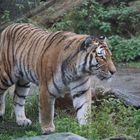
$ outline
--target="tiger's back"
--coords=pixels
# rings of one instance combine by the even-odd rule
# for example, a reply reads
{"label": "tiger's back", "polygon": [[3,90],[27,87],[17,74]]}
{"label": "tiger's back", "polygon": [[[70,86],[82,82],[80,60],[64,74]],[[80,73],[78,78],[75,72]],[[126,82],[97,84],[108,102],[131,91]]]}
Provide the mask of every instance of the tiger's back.
{"label": "tiger's back", "polygon": [[[43,70],[45,70],[45,73],[48,73],[47,68],[48,70],[51,66],[51,70],[55,71],[57,66],[57,65],[61,63],[59,59],[60,53],[62,53],[65,57],[64,47],[69,45],[69,42],[70,41],[70,44],[75,39],[70,37],[76,35],[76,34],[68,32],[57,32],[53,33],[49,32],[43,30],[32,26],[33,25],[27,24],[14,24],[10,26],[3,31],[2,35],[0,48],[1,56],[1,62],[2,62],[6,63],[4,64],[10,67],[7,68],[7,73],[14,71],[12,72],[16,74],[15,81],[12,82],[16,82],[16,78],[17,77],[25,77],[25,79],[35,83],[38,84],[38,79],[45,79],[45,78],[49,79],[52,77],[48,78],[40,75],[44,74]],[[68,40],[69,37],[70,39],[70,40]],[[67,42],[64,41],[67,40]]]}

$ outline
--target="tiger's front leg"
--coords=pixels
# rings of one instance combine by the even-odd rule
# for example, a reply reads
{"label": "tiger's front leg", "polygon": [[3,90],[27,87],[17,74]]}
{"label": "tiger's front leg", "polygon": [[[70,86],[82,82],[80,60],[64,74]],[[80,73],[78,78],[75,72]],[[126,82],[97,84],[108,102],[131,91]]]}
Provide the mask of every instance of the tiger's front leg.
{"label": "tiger's front leg", "polygon": [[14,110],[16,118],[16,121],[19,126],[26,126],[31,124],[32,123],[31,120],[26,117],[25,112],[25,102],[26,96],[27,96],[30,89],[30,82],[25,81],[20,79],[17,83],[16,82],[15,89],[13,99],[14,106]]}
{"label": "tiger's front leg", "polygon": [[71,83],[70,87],[71,85],[71,93],[73,101],[73,105],[76,111],[78,121],[80,125],[84,125],[87,124],[88,120],[88,117],[91,111],[91,95],[90,80],[88,78],[84,78],[82,79],[72,83]]}
{"label": "tiger's front leg", "polygon": [[47,134],[51,132],[55,131],[55,126],[53,122],[54,118],[54,110],[55,98],[49,94],[48,90],[46,85],[40,85],[39,103],[39,119],[40,121],[43,134]]}

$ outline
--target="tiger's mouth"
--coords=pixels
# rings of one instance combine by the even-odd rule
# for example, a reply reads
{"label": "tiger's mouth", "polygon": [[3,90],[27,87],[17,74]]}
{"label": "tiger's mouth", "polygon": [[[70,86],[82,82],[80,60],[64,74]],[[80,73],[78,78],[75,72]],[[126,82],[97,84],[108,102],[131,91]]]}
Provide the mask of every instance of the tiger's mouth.
{"label": "tiger's mouth", "polygon": [[112,78],[112,74],[109,72],[105,73],[107,72],[101,71],[97,71],[96,76],[99,78],[97,79],[104,80],[108,80]]}

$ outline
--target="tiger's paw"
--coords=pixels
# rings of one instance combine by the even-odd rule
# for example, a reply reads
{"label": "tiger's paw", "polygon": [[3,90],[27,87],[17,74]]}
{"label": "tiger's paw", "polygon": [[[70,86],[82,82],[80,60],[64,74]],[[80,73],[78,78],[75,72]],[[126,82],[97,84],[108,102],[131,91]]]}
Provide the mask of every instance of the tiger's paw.
{"label": "tiger's paw", "polygon": [[56,126],[52,125],[47,127],[42,127],[42,131],[43,135],[47,135],[50,134],[50,133],[55,131],[55,127]]}
{"label": "tiger's paw", "polygon": [[31,125],[32,121],[29,119],[25,118],[23,119],[19,119],[16,121],[19,126],[26,126]]}

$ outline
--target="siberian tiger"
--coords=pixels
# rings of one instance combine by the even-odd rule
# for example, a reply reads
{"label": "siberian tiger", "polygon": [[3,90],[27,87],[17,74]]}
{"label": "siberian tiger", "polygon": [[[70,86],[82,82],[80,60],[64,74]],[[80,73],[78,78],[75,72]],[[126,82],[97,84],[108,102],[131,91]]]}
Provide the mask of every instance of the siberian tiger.
{"label": "siberian tiger", "polygon": [[17,124],[21,126],[31,125],[31,120],[26,118],[24,104],[25,106],[25,99],[28,93],[30,86],[30,82],[34,83],[39,86],[40,93],[39,96],[39,118],[41,126],[43,133],[47,133],[51,132],[55,130],[55,126],[53,122],[54,116],[54,109],[55,99],[58,97],[63,96],[65,90],[68,89],[69,90],[73,100],[73,105],[77,113],[77,118],[80,125],[87,124],[87,117],[88,110],[90,113],[91,101],[91,96],[90,79],[91,75],[96,75],[100,80],[112,78],[110,77],[117,71],[112,61],[111,57],[111,53],[105,41],[103,35],[99,38],[88,35],[81,35],[69,32],[57,31],[59,32],[48,32],[41,29],[37,28],[30,24],[21,24],[17,23],[9,26],[1,33],[0,44],[0,116],[3,116],[5,112],[5,92],[11,85],[15,84],[15,89],[13,99],[13,103],[16,120]]}

